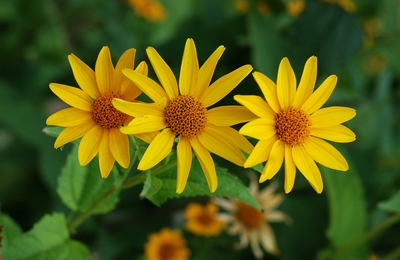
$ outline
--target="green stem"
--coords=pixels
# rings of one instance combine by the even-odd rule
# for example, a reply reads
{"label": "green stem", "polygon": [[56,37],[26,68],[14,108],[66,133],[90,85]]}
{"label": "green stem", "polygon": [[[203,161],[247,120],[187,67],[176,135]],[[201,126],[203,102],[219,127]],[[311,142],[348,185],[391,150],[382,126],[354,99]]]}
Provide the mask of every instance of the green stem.
{"label": "green stem", "polygon": [[355,248],[364,243],[371,238],[384,230],[400,221],[400,213],[389,218],[383,222],[371,229],[367,232],[364,233],[349,243],[338,250],[334,259],[340,259],[340,255],[341,256]]}

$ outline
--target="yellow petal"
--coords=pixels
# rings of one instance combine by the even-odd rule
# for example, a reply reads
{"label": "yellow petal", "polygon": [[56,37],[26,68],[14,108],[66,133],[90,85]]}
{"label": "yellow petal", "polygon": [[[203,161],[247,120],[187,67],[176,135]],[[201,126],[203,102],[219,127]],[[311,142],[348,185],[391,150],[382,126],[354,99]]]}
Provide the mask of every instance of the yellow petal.
{"label": "yellow petal", "polygon": [[246,124],[241,128],[239,132],[243,135],[244,135],[260,140],[265,140],[270,138],[276,134],[276,132],[275,121],[267,118],[260,118],[253,120]]}
{"label": "yellow petal", "polygon": [[141,61],[143,62],[140,62],[138,66],[136,67],[135,71],[144,75],[144,76],[148,76],[148,66],[146,62],[145,61]]}
{"label": "yellow petal", "polygon": [[144,103],[135,102],[131,102],[116,98],[115,97],[112,101],[114,107],[118,110],[124,113],[133,117],[139,117],[145,115],[155,115],[160,117],[164,115],[164,108],[161,107],[154,104]]}
{"label": "yellow petal", "polygon": [[235,88],[252,70],[252,65],[245,65],[225,75],[217,80],[210,86],[206,90],[203,95],[200,99],[205,107],[208,107],[213,105],[223,98]]}
{"label": "yellow petal", "polygon": [[155,132],[151,132],[140,134],[135,134],[134,136],[149,144],[150,143],[154,140],[154,138],[161,132],[157,131],[153,131]]}
{"label": "yellow petal", "polygon": [[78,157],[80,165],[83,166],[87,165],[94,157],[98,153],[100,144],[103,137],[103,129],[99,126],[95,126],[85,133],[80,143],[78,151]]}
{"label": "yellow petal", "polygon": [[282,165],[285,153],[285,143],[284,143],[279,140],[277,140],[272,146],[270,155],[266,164],[263,171],[259,181],[260,183],[270,179],[274,177],[277,172],[278,172]]}
{"label": "yellow petal", "polygon": [[76,126],[71,127],[67,127],[60,133],[55,142],[54,147],[56,149],[81,137],[92,128],[96,126],[96,125],[92,120],[88,122],[88,123]]}
{"label": "yellow petal", "polygon": [[[121,94],[122,99],[129,101],[132,101],[136,99],[142,92],[142,90],[136,86],[133,82],[124,75],[123,74],[124,79],[126,79],[121,85],[120,96]],[[148,72],[148,68],[146,63],[143,61],[136,67],[135,71],[147,76]]]}
{"label": "yellow petal", "polygon": [[294,185],[296,174],[296,166],[293,160],[292,153],[292,148],[290,145],[286,144],[285,145],[285,176],[284,187],[285,193],[289,193],[292,189]]}
{"label": "yellow petal", "polygon": [[129,143],[128,136],[124,134],[122,134],[118,128],[113,128],[109,130],[109,139],[110,145],[109,143],[110,150],[113,156],[116,160],[122,167],[126,168],[129,166],[130,160],[129,147]]}
{"label": "yellow petal", "polygon": [[120,87],[119,85],[117,90],[114,86],[114,68],[112,63],[111,56],[109,48],[105,46],[106,47],[103,47],[98,56],[95,66],[95,73],[96,77],[97,85],[101,94],[107,94],[113,92],[119,93]]}
{"label": "yellow petal", "polygon": [[279,113],[281,111],[281,107],[278,100],[277,93],[277,89],[275,83],[263,74],[259,72],[255,72],[254,71],[253,76],[260,88],[267,102],[271,108],[275,113]]}
{"label": "yellow petal", "polygon": [[[150,47],[149,46],[146,50],[146,51],[156,75],[168,96],[171,100],[176,97],[178,96],[178,87],[176,79],[171,69],[170,68],[154,48]],[[142,90],[146,93],[143,89]]]}
{"label": "yellow petal", "polygon": [[193,137],[195,138],[190,139],[191,147],[192,147],[205,175],[209,188],[210,192],[213,193],[217,188],[218,184],[218,180],[213,159],[208,151],[200,142],[197,137]]}
{"label": "yellow petal", "polygon": [[198,138],[202,145],[210,151],[227,160],[240,166],[244,166],[243,165],[246,159],[240,150],[235,145],[228,141],[225,135],[220,133],[221,132],[211,127],[210,128],[208,124],[203,131],[198,137]]}
{"label": "yellow petal", "polygon": [[297,89],[293,105],[293,107],[298,108],[300,108],[303,103],[309,98],[313,91],[315,86],[317,74],[317,59],[314,55],[307,60],[307,61],[305,65],[298,89]]}
{"label": "yellow petal", "polygon": [[342,171],[347,171],[349,167],[347,161],[339,151],[330,144],[323,140],[318,138],[313,137],[309,137],[307,141],[303,145],[308,154],[312,159],[321,164],[329,168]]}
{"label": "yellow petal", "polygon": [[129,124],[130,125],[121,128],[120,131],[125,134],[136,134],[147,133],[157,131],[166,128],[164,117],[157,116],[151,115],[143,115],[145,116],[138,117],[132,120]]}
{"label": "yellow petal", "polygon": [[310,118],[312,122],[312,128],[323,128],[335,126],[347,121],[351,119],[356,115],[356,111],[352,108],[344,107],[333,106],[331,107],[323,108],[317,111],[313,114],[310,117]]}
{"label": "yellow petal", "polygon": [[76,108],[70,107],[71,108],[66,108],[59,111],[53,114],[47,118],[46,123],[47,125],[51,125],[67,127],[80,125],[92,120],[92,115],[90,112],[84,111],[81,110]]}
{"label": "yellow petal", "polygon": [[199,70],[197,82],[195,88],[190,90],[190,94],[198,98],[201,97],[210,84],[213,75],[217,64],[225,49],[225,47],[223,46],[219,46],[206,61],[201,67]]}
{"label": "yellow petal", "polygon": [[280,106],[283,109],[289,108],[293,103],[294,98],[296,91],[296,78],[293,70],[288,60],[285,56],[282,60],[279,66],[277,80],[277,95]]}
{"label": "yellow petal", "polygon": [[218,135],[222,136],[229,142],[241,150],[249,154],[251,153],[254,147],[253,146],[249,141],[236,130],[230,127],[218,126],[214,126],[216,125],[209,124],[208,127],[214,129],[212,130],[218,132]]}
{"label": "yellow petal", "polygon": [[77,57],[73,54],[72,54],[68,56],[68,57],[74,76],[78,84],[83,91],[87,94],[94,99],[96,99],[100,96],[100,92],[97,86],[95,74],[95,72]]}
{"label": "yellow petal", "polygon": [[161,101],[163,98],[167,98],[167,94],[166,93],[156,82],[144,75],[140,73],[130,69],[123,69],[123,73],[152,100],[157,103]]}
{"label": "yellow petal", "polygon": [[188,139],[180,137],[177,146],[177,176],[176,193],[181,194],[185,188],[189,174],[191,166],[192,160],[192,150],[191,145]]}
{"label": "yellow petal", "polygon": [[199,66],[197,57],[196,48],[193,39],[187,39],[183,55],[180,72],[179,85],[180,95],[187,95],[193,92],[196,86],[199,70]]}
{"label": "yellow petal", "polygon": [[333,75],[332,75],[325,80],[315,92],[311,94],[311,96],[305,101],[301,107],[301,109],[305,111],[307,114],[311,114],[318,110],[328,100],[332,93],[336,85],[337,81],[337,76]]}
{"label": "yellow petal", "polygon": [[138,166],[138,170],[146,170],[152,168],[170,154],[174,142],[175,134],[168,128],[163,130],[160,134],[158,134],[148,147],[141,160]]}
{"label": "yellow petal", "polygon": [[107,131],[104,131],[103,137],[100,144],[99,149],[99,165],[100,171],[102,178],[107,178],[109,175],[113,167],[115,160],[110,150],[110,144],[108,135]]}
{"label": "yellow petal", "polygon": [[73,107],[86,111],[92,111],[92,105],[93,103],[90,98],[86,93],[81,90],[77,88],[68,86],[63,84],[51,83],[49,86],[53,93],[56,95],[67,104]]}
{"label": "yellow petal", "polygon": [[255,115],[246,108],[241,106],[222,106],[220,107],[216,107],[211,109],[207,111],[207,118],[209,122],[215,125],[222,126],[229,126],[250,121],[258,117]]}
{"label": "yellow petal", "polygon": [[253,95],[245,95],[247,96],[241,95],[235,95],[234,98],[237,102],[246,107],[253,113],[259,117],[273,119],[275,119],[276,114],[271,108],[266,101],[261,98],[261,97]]}
{"label": "yellow petal", "polygon": [[321,193],[323,189],[323,184],[321,174],[318,168],[313,160],[308,154],[303,147],[304,146],[293,146],[292,149],[292,153],[293,159],[297,167],[317,193]]}
{"label": "yellow petal", "polygon": [[355,133],[345,126],[341,125],[337,125],[335,126],[324,128],[312,128],[311,133],[311,135],[317,137],[325,139],[331,141],[342,143],[346,143],[354,141],[356,137]]}
{"label": "yellow petal", "polygon": [[[134,67],[134,62],[136,51],[136,49],[132,48],[130,48],[123,53],[119,59],[115,67],[114,76],[114,83],[115,89],[119,89],[123,82],[127,79],[125,75],[122,73],[122,69],[126,68],[131,69],[135,68]],[[116,93],[120,93],[119,91],[115,91]]]}
{"label": "yellow petal", "polygon": [[264,140],[260,140],[256,145],[251,153],[247,159],[244,165],[245,169],[268,160],[270,155],[273,144],[276,142],[277,139],[274,135],[274,137]]}

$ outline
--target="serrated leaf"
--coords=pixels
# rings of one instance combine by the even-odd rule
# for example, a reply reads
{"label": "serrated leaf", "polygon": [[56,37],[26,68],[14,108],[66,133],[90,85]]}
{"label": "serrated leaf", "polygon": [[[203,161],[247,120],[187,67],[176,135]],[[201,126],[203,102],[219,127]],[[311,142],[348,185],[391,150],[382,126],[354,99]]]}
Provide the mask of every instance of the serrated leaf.
{"label": "serrated leaf", "polygon": [[2,254],[4,259],[23,260],[38,260],[47,259],[68,260],[72,259],[77,260],[85,260],[90,258],[90,251],[82,244],[76,241],[69,239],[68,231],[66,225],[66,221],[64,215],[56,213],[54,214],[45,216],[34,226],[32,230],[13,239],[9,245],[4,247]]}
{"label": "serrated leaf", "polygon": [[3,228],[3,229],[0,235],[2,237],[0,246],[1,245],[5,247],[16,237],[17,237],[22,234],[22,230],[18,224],[10,217],[7,215],[0,212],[0,224]]}
{"label": "serrated leaf", "polygon": [[400,189],[399,191],[395,193],[392,197],[387,200],[383,202],[380,202],[378,205],[379,208],[386,211],[400,213]]}
{"label": "serrated leaf", "polygon": [[148,173],[146,177],[142,191],[140,195],[141,198],[146,198],[151,197],[159,191],[162,186],[163,182],[158,178]]}
{"label": "serrated leaf", "polygon": [[[156,176],[162,181],[163,185],[153,196],[149,196],[148,199],[158,206],[159,206],[169,199],[183,197],[199,196],[220,197],[224,197],[232,199],[237,199],[250,205],[257,209],[261,210],[261,207],[257,200],[251,195],[247,187],[235,176],[229,173],[226,169],[216,166],[216,170],[218,178],[218,188],[214,193],[210,193],[206,179],[197,158],[193,158],[191,170],[185,189],[181,194],[176,194],[176,178],[177,170],[176,166],[169,169],[162,173]],[[172,156],[171,161],[176,160],[176,156]]]}
{"label": "serrated leaf", "polygon": [[[330,223],[326,234],[334,249],[336,250],[345,245],[360,235],[365,231],[367,217],[363,186],[354,165],[353,166],[349,160],[350,169],[346,172],[339,172],[328,168],[322,167],[321,168],[328,198],[330,210]],[[338,259],[366,259],[367,255],[367,249],[366,245],[362,245],[342,255],[340,255]]]}
{"label": "serrated leaf", "polygon": [[74,144],[74,146],[69,154],[65,165],[58,180],[58,185],[57,192],[63,201],[71,210],[83,212],[93,205],[96,201],[100,199],[108,192],[113,192],[113,194],[100,202],[92,212],[92,214],[99,214],[108,212],[114,208],[119,201],[118,192],[114,192],[111,190],[115,189],[115,173],[112,172],[107,179],[103,179],[100,174],[97,155],[86,167],[79,166],[78,157],[78,145]]}

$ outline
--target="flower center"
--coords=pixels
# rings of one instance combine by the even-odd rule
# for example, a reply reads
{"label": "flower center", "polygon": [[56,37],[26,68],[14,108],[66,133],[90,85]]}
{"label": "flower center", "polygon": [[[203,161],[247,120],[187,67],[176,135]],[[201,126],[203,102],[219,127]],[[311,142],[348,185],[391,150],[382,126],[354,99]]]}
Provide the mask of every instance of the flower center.
{"label": "flower center", "polygon": [[238,202],[238,208],[236,217],[248,228],[257,228],[261,226],[265,221],[265,214],[260,211],[242,202]]}
{"label": "flower center", "polygon": [[118,94],[110,93],[109,94],[105,94],[96,99],[92,106],[92,118],[100,127],[108,129],[121,127],[127,118],[127,115],[117,110],[112,104],[112,98],[121,98]]}
{"label": "flower center", "polygon": [[196,217],[198,218],[196,218],[198,222],[204,226],[208,226],[212,225],[212,224],[214,220],[210,215],[210,214],[206,212],[202,212]]}
{"label": "flower center", "polygon": [[311,128],[312,123],[307,114],[302,110],[294,108],[289,108],[279,112],[276,117],[276,132],[280,140],[285,142],[292,146],[296,145],[300,145],[304,143],[308,138],[310,136]]}
{"label": "flower center", "polygon": [[207,111],[201,102],[194,97],[189,95],[182,95],[168,102],[165,111],[165,117],[166,123],[175,134],[184,137],[190,138],[196,136],[201,133],[206,125],[207,121]]}
{"label": "flower center", "polygon": [[174,245],[169,243],[164,243],[160,245],[159,252],[159,259],[167,260],[171,259],[172,260],[174,257],[176,249]]}

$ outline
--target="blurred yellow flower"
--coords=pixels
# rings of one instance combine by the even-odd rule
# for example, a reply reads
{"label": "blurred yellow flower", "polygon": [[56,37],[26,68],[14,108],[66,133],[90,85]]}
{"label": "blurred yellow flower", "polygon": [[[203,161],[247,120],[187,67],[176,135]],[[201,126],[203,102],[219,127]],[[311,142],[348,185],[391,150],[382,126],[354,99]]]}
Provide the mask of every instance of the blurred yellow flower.
{"label": "blurred yellow flower", "polygon": [[165,20],[166,16],[166,11],[163,5],[157,0],[128,0],[128,3],[133,9],[138,16],[142,17],[147,20],[153,22],[160,22]]}
{"label": "blurred yellow flower", "polygon": [[[123,75],[122,68],[134,68],[135,49],[130,49],[123,53],[115,68],[112,63],[109,47],[103,47],[97,59],[94,71],[72,53],[68,57],[73,73],[81,89],[57,83],[50,83],[50,90],[71,107],[63,109],[48,117],[46,124],[51,125],[65,127],[56,140],[54,145],[56,149],[83,136],[78,148],[78,156],[80,165],[87,165],[99,152],[99,164],[102,178],[107,178],[116,160],[122,167],[128,168],[130,161],[128,137],[120,132],[119,128],[130,121],[131,117],[115,109],[112,104],[112,99],[117,97],[132,102],[142,91]],[[146,77],[148,69],[146,63],[142,61],[136,69],[137,72]],[[141,137],[150,142],[152,138],[142,135]]]}
{"label": "blurred yellow flower", "polygon": [[260,247],[260,244],[266,252],[275,255],[279,253],[276,243],[274,232],[268,222],[283,222],[290,223],[291,219],[284,213],[275,209],[277,207],[281,204],[284,199],[284,194],[274,194],[278,184],[274,182],[267,187],[260,191],[256,178],[254,174],[250,174],[249,192],[259,201],[264,211],[262,212],[240,201],[217,198],[213,198],[212,201],[228,212],[224,213],[219,213],[218,217],[227,224],[226,228],[228,233],[231,235],[239,235],[240,239],[239,244],[235,245],[236,249],[241,249],[246,247],[250,244],[254,256],[259,259],[263,258],[263,253]]}
{"label": "blurred yellow flower", "polygon": [[130,79],[150,98],[156,103],[149,104],[135,103],[116,98],[112,101],[116,108],[124,113],[136,117],[129,124],[120,130],[126,134],[138,134],[162,130],[149,145],[138,166],[138,170],[148,170],[160,162],[171,152],[176,137],[177,139],[177,181],[176,192],[181,193],[185,188],[192,162],[192,148],[199,161],[204,173],[211,192],[216,190],[218,183],[214,162],[209,151],[218,155],[242,167],[246,159],[242,152],[250,153],[253,148],[249,141],[229,126],[248,121],[255,118],[254,114],[244,107],[240,106],[229,106],[217,107],[207,110],[207,108],[215,104],[235,88],[252,70],[252,65],[245,65],[222,77],[209,86],[217,63],[225,48],[222,46],[218,47],[200,69],[199,67],[195,45],[193,39],[187,39],[184,50],[179,81],[179,87],[176,79],[172,71],[153,47],[147,48],[147,53],[162,87],[151,79],[139,73],[129,69],[124,69],[124,74]]}
{"label": "blurred yellow flower", "polygon": [[317,58],[313,55],[306,63],[298,88],[295,74],[287,58],[283,58],[279,66],[276,84],[260,72],[254,72],[253,76],[264,94],[266,101],[258,96],[247,96],[235,95],[235,100],[246,107],[260,118],[249,122],[240,129],[240,133],[260,140],[257,144],[245,163],[244,167],[251,167],[267,160],[259,182],[273,178],[285,160],[285,192],[289,193],[293,188],[297,167],[316,191],[321,194],[323,187],[323,183],[320,171],[314,161],[333,169],[343,171],[348,170],[348,163],[339,151],[321,138],[336,142],[345,143],[355,141],[355,135],[350,129],[340,124],[351,119],[357,114],[353,108],[335,106],[324,108],[320,107],[328,100],[336,85],[338,78],[334,75],[329,76],[314,93],[313,93],[317,74]]}
{"label": "blurred yellow flower", "polygon": [[189,260],[190,250],[186,247],[186,241],[182,236],[180,231],[176,230],[172,230],[168,228],[164,228],[158,233],[153,233],[149,235],[148,241],[145,246],[145,256],[146,260]]}
{"label": "blurred yellow flower", "polygon": [[190,232],[197,235],[210,236],[218,236],[223,228],[224,224],[220,219],[216,218],[216,213],[217,215],[219,209],[218,206],[211,202],[209,202],[204,206],[198,203],[192,203],[188,204],[184,212],[184,216],[187,222],[185,228]]}
{"label": "blurred yellow flower", "polygon": [[346,11],[350,13],[357,11],[357,7],[355,3],[351,0],[320,0],[323,2],[332,4],[336,4],[338,5]]}
{"label": "blurred yellow flower", "polygon": [[305,4],[304,0],[290,0],[286,5],[286,9],[290,16],[291,15],[293,17],[297,17],[304,11],[305,5]]}

